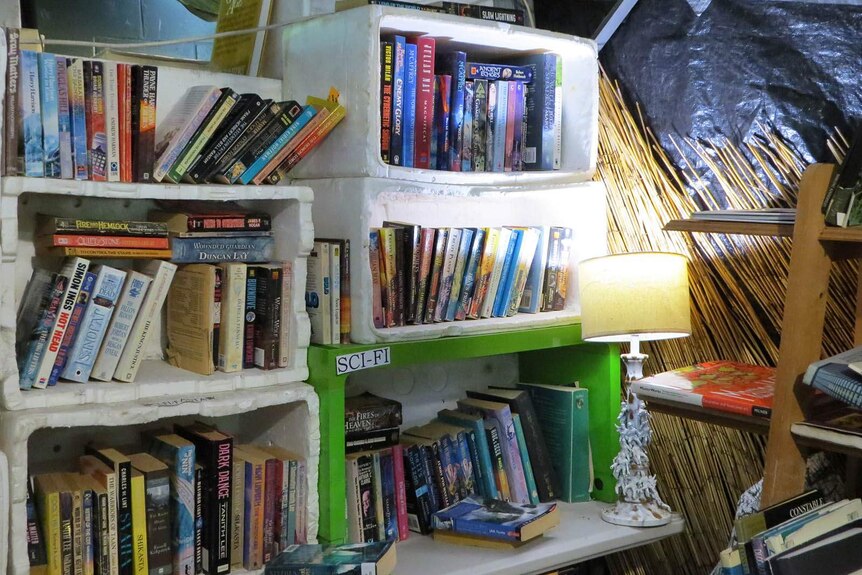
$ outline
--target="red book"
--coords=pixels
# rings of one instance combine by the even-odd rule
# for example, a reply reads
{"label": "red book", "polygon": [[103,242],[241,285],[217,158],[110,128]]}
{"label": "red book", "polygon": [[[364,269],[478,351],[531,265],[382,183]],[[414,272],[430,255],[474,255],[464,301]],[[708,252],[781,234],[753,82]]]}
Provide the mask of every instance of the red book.
{"label": "red book", "polygon": [[99,235],[57,234],[53,234],[36,241],[43,247],[88,247],[111,248],[150,249],[169,249],[169,240],[165,237],[123,236]]}
{"label": "red book", "polygon": [[404,470],[403,445],[399,444],[392,446],[393,465],[395,485],[397,524],[398,526],[398,541],[406,540],[409,536],[409,529],[407,513],[406,489]]}
{"label": "red book", "polygon": [[417,44],[417,68],[415,118],[415,137],[414,168],[431,169],[431,144],[434,127],[434,86],[435,82],[434,71],[436,40],[432,37],[422,36],[408,39],[408,43]]}
{"label": "red book", "polygon": [[770,417],[774,392],[775,376],[775,368],[721,360],[700,363],[679,369],[661,373],[633,382],[631,390],[644,398],[664,399],[717,410],[751,416]]}
{"label": "red book", "polygon": [[117,64],[118,76],[119,118],[120,152],[120,182],[132,182],[132,169],[131,119],[131,101],[132,97],[131,88],[131,64]]}
{"label": "red book", "polygon": [[510,81],[508,85],[506,125],[504,159],[504,171],[512,171],[513,167],[514,137],[516,120],[515,121],[516,99],[516,82]]}

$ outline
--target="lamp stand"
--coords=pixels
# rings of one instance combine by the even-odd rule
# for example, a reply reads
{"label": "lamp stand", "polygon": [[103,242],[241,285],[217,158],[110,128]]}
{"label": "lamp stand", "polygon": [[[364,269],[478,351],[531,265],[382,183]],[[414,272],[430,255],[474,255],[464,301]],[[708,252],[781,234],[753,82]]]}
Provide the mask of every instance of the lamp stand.
{"label": "lamp stand", "polygon": [[[641,527],[648,527],[665,525],[671,521],[672,514],[669,506],[663,502],[657,491],[657,479],[650,472],[647,448],[651,440],[651,430],[648,413],[642,401],[629,389],[626,400],[621,403],[621,408],[616,427],[620,437],[620,451],[616,456],[611,467],[614,478],[617,480],[616,489],[618,500],[614,507],[602,512],[602,518],[607,522],[619,525]],[[633,337],[631,353],[620,355],[627,368],[626,382],[630,382],[641,378],[643,363],[649,356],[640,353],[637,339]]]}

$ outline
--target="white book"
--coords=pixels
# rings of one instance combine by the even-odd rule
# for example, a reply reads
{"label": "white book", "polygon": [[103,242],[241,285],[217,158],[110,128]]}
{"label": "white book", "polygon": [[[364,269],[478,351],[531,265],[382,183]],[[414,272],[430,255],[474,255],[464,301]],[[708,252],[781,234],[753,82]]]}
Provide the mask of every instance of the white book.
{"label": "white book", "polygon": [[306,310],[309,317],[311,329],[311,342],[319,344],[329,343],[324,338],[324,324],[329,322],[323,311],[324,287],[324,278],[328,272],[324,272],[323,258],[321,252],[322,246],[320,242],[315,242],[312,250],[307,259],[306,290]]}
{"label": "white book", "polygon": [[108,181],[120,182],[120,164],[121,160],[120,149],[119,101],[118,75],[116,62],[105,61],[103,70],[104,78],[105,120],[105,127],[107,143],[107,175]]}
{"label": "white book", "polygon": [[496,293],[498,289],[502,274],[506,254],[512,233],[512,229],[504,227],[500,229],[499,241],[487,293],[483,302],[480,314],[480,317],[487,318],[491,316],[493,309]]}
{"label": "white book", "polygon": [[155,155],[157,159],[154,167],[153,176],[154,180],[159,182],[164,178],[210,110],[220,96],[220,91],[216,86],[203,85],[191,87],[173,107],[164,121],[157,124],[156,135]]}
{"label": "white book", "polygon": [[174,263],[160,260],[153,260],[142,267],[141,271],[153,279],[136,318],[126,344],[118,361],[117,367],[114,373],[114,378],[126,382],[133,382],[143,358],[147,342],[151,334],[155,331],[153,327],[159,317],[177,267]]}
{"label": "white book", "polygon": [[292,263],[288,261],[282,262],[282,298],[280,332],[280,352],[279,367],[287,367],[291,365],[291,355],[293,347],[291,334],[292,330],[293,306],[293,276]]}
{"label": "white book", "polygon": [[219,336],[218,370],[225,372],[232,372],[241,371],[243,367],[244,335],[244,324],[246,293],[247,265],[243,263],[226,262],[218,265],[223,269],[221,313],[221,320]]}
{"label": "white book", "polygon": [[136,317],[140,309],[153,278],[136,271],[129,271],[127,279],[124,286],[97,358],[90,376],[93,380],[110,381],[116,369],[120,356],[127,341]]}
{"label": "white book", "polygon": [[341,303],[340,290],[341,246],[337,243],[333,242],[328,244],[330,252],[329,254],[330,262],[330,305],[331,331],[329,343],[334,344],[340,343],[340,330],[341,316],[340,309]]}
{"label": "white book", "polygon": [[43,389],[47,387],[54,364],[80,292],[81,286],[90,264],[89,260],[78,257],[67,259],[60,273],[69,279],[62,297],[55,321],[44,352],[33,384],[34,388]]}
{"label": "white book", "polygon": [[786,537],[783,542],[783,549],[787,550],[805,543],[816,537],[838,528],[845,524],[862,517],[862,500],[857,498],[852,500],[844,506],[828,514],[814,520],[808,523]]}
{"label": "white book", "polygon": [[555,87],[554,110],[554,152],[553,169],[561,169],[562,127],[562,105],[563,95],[562,74],[563,72],[561,55],[556,55],[556,76]]}

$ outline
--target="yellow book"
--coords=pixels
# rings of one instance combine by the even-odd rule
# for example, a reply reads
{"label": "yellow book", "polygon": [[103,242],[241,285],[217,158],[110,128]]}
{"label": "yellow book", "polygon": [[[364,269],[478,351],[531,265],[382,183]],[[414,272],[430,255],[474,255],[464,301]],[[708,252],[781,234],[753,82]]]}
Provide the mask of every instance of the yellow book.
{"label": "yellow book", "polygon": [[246,445],[237,445],[234,449],[234,456],[236,460],[243,462],[245,469],[245,509],[243,543],[243,565],[246,570],[257,570],[263,566],[264,510],[264,494],[266,457],[258,452],[254,446]]}
{"label": "yellow book", "polygon": [[48,564],[47,575],[62,575],[62,559],[60,525],[60,499],[59,490],[54,481],[54,474],[43,474],[35,477],[35,490],[40,522],[43,528],[43,534],[45,541]]}
{"label": "yellow book", "polygon": [[173,252],[169,249],[131,248],[76,247],[61,246],[38,249],[37,245],[37,255],[42,256],[80,257],[91,258],[111,258],[134,259],[170,259]]}
{"label": "yellow book", "polygon": [[396,243],[395,228],[384,228],[378,229],[380,239],[381,269],[381,286],[383,287],[386,298],[384,302],[385,314],[385,325],[388,327],[393,327],[397,325],[397,308],[398,294],[396,288],[397,280],[396,257]]}
{"label": "yellow book", "polygon": [[214,329],[213,322],[215,302],[214,297],[216,278],[216,267],[209,264],[190,264],[178,269],[171,284],[167,300],[167,314],[166,318],[168,345],[166,351],[167,360],[171,365],[203,375],[211,375],[214,370],[213,345]]}
{"label": "yellow book", "polygon": [[132,469],[131,486],[132,527],[133,547],[133,562],[135,575],[148,575],[147,532],[147,516],[144,475],[136,469]]}
{"label": "yellow book", "polygon": [[486,238],[481,257],[478,271],[476,275],[474,293],[468,313],[467,317],[473,319],[479,318],[484,300],[487,293],[497,254],[500,238],[500,229],[491,227],[484,229]]}

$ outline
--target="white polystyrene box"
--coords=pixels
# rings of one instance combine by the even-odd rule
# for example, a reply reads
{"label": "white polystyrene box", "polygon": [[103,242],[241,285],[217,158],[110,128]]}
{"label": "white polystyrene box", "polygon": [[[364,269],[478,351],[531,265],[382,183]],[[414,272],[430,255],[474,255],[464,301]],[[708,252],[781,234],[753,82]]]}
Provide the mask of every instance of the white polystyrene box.
{"label": "white polystyrene box", "polygon": [[[502,189],[489,187],[414,183],[376,178],[338,178],[304,181],[316,192],[313,209],[317,237],[346,238],[351,241],[351,338],[354,343],[391,342],[493,332],[503,329],[524,329],[576,322],[581,314],[577,295],[577,263],[582,260],[607,254],[607,227],[605,190],[602,183],[592,182],[553,186]],[[511,317],[456,321],[381,329],[374,327],[371,302],[372,284],[368,253],[370,228],[381,226],[384,221],[408,222],[426,227],[481,227],[511,225],[522,226],[556,225],[573,228],[573,247],[566,310],[531,314],[520,313]]]}
{"label": "white polystyrene box", "polygon": [[8,535],[10,511],[9,482],[7,459],[4,452],[0,451],[0,573],[6,573],[8,554],[8,543],[9,539]]}
{"label": "white polystyrene box", "polygon": [[[0,287],[0,354],[9,360],[0,363],[2,387],[1,405],[6,409],[42,408],[93,403],[125,402],[147,397],[226,391],[283,384],[308,379],[306,352],[310,336],[310,327],[304,304],[306,258],[311,249],[314,235],[311,208],[313,194],[310,188],[295,186],[211,186],[111,183],[16,177],[3,179],[0,185],[0,215],[3,225],[0,241],[3,256]],[[291,261],[293,265],[290,336],[293,343],[292,364],[287,368],[268,371],[249,369],[234,373],[217,372],[211,376],[203,376],[170,366],[161,359],[166,341],[159,321],[152,331],[163,337],[150,337],[144,360],[134,384],[115,382],[92,382],[85,384],[62,382],[46,390],[19,391],[14,349],[16,311],[25,289],[34,265],[57,266],[52,259],[36,258],[33,242],[36,212],[104,219],[146,219],[148,211],[156,206],[155,199],[181,199],[215,200],[237,200],[249,207],[265,211],[273,216],[273,233],[276,240],[274,259]]]}
{"label": "white polystyrene box", "polygon": [[[319,523],[318,470],[320,452],[319,401],[312,387],[302,382],[287,386],[159,399],[107,405],[96,405],[0,412],[0,448],[8,457],[8,499],[4,500],[0,490],[1,510],[11,509],[9,536],[0,538],[0,550],[4,558],[9,555],[9,575],[29,575],[26,533],[26,482],[29,475],[55,471],[75,471],[77,458],[88,443],[118,447],[134,445],[141,447],[140,433],[144,430],[168,428],[176,421],[204,420],[233,435],[237,443],[276,444],[306,457],[308,479],[308,535],[310,543],[316,541]],[[2,552],[8,540],[10,553]]]}
{"label": "white polystyrene box", "polygon": [[[414,181],[482,185],[509,185],[585,181],[591,178],[596,165],[598,122],[598,63],[595,42],[572,36],[502,23],[381,6],[365,6],[289,25],[284,32],[284,97],[303,102],[308,94],[325,96],[331,86],[336,86],[347,115],[322,144],[292,170],[292,177],[297,179],[366,176],[388,177]],[[462,48],[472,60],[486,61],[529,52],[553,52],[561,55],[563,72],[562,169],[543,172],[477,173],[424,170],[386,165],[380,158],[380,99],[379,88],[380,36],[397,32],[410,35],[426,34],[437,38],[437,52]]]}

